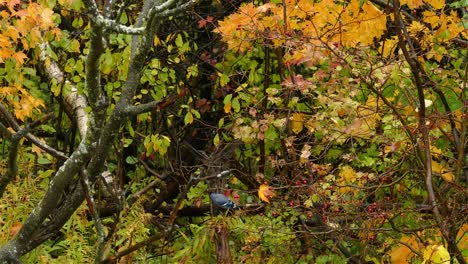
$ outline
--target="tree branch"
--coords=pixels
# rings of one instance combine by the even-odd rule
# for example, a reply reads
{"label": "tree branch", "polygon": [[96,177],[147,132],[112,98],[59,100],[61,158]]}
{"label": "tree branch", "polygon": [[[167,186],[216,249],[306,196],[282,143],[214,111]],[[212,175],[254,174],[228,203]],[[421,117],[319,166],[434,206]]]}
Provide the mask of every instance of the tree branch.
{"label": "tree branch", "polygon": [[49,186],[44,197],[38,205],[34,209],[28,217],[20,230],[13,240],[9,241],[4,247],[0,248],[0,256],[10,255],[19,256],[27,252],[28,246],[38,229],[48,216],[54,211],[61,200],[62,195],[64,191],[70,184],[82,165],[86,163],[90,155],[93,151],[93,147],[85,144],[83,140],[76,151],[72,155],[59,169],[49,183]]}
{"label": "tree branch", "polygon": [[97,25],[111,31],[118,33],[132,35],[140,35],[144,32],[146,28],[144,27],[130,27],[123,25],[119,23],[114,20],[106,18],[101,15],[98,15],[95,20]]}
{"label": "tree branch", "polygon": [[40,49],[39,59],[43,63],[42,65],[50,80],[54,80],[60,84],[66,83],[71,85],[71,92],[65,95],[65,100],[66,106],[70,108],[72,113],[73,111],[76,116],[79,131],[81,138],[85,137],[88,126],[88,115],[85,109],[87,106],[86,98],[82,95],[78,94],[77,86],[65,79],[63,72],[58,65],[46,52],[50,47],[49,42],[44,42],[39,45]]}

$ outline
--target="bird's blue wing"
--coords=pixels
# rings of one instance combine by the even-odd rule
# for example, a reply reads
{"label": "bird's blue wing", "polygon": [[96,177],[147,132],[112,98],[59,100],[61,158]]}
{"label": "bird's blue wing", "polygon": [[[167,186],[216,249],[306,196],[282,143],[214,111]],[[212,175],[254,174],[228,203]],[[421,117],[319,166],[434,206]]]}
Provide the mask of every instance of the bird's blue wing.
{"label": "bird's blue wing", "polygon": [[218,193],[212,193],[211,192],[210,197],[214,204],[220,207],[228,209],[234,209],[237,207],[234,202],[232,202],[229,198],[222,194]]}

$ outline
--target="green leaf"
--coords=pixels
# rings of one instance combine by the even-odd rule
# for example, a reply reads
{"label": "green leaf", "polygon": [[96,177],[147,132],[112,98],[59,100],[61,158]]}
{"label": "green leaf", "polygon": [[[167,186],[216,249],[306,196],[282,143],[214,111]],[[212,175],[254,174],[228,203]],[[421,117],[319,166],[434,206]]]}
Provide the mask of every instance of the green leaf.
{"label": "green leaf", "polygon": [[175,43],[178,48],[182,47],[183,43],[183,40],[181,35],[179,33],[176,38]]}
{"label": "green leaf", "polygon": [[269,126],[266,132],[265,133],[265,139],[271,140],[274,141],[278,139],[278,135],[275,128],[273,126]]}
{"label": "green leaf", "polygon": [[120,18],[120,23],[123,24],[127,24],[128,22],[128,18],[126,12],[122,12],[122,14]]}
{"label": "green leaf", "polygon": [[56,132],[55,128],[49,125],[43,124],[45,125],[42,125],[40,126],[42,130],[48,133],[54,133]]}
{"label": "green leaf", "polygon": [[189,110],[189,112],[187,112],[184,119],[184,123],[187,125],[192,123],[194,119],[192,114]]}
{"label": "green leaf", "polygon": [[132,165],[137,163],[138,161],[138,159],[137,158],[132,156],[128,156],[126,159],[126,163]]}
{"label": "green leaf", "polygon": [[236,97],[232,100],[231,105],[232,103],[232,107],[237,114],[240,110],[241,109],[239,101],[237,97]]}
{"label": "green leaf", "polygon": [[223,73],[218,76],[220,76],[219,81],[220,82],[220,86],[222,86],[222,87],[227,85],[228,84],[230,80],[229,76]]}
{"label": "green leaf", "polygon": [[224,118],[220,118],[218,122],[218,128],[222,128],[224,125],[224,121],[225,123]]}
{"label": "green leaf", "polygon": [[196,118],[200,119],[201,117],[201,116],[200,112],[195,109],[190,109],[190,111],[195,117]]}
{"label": "green leaf", "polygon": [[124,146],[123,144],[124,148],[126,148],[132,144],[133,140],[134,139],[128,138],[124,138],[123,140]]}
{"label": "green leaf", "polygon": [[41,165],[47,165],[53,163],[50,160],[44,157],[40,157],[37,159],[37,163]]}
{"label": "green leaf", "polygon": [[160,155],[165,155],[167,152],[167,150],[170,145],[170,139],[166,136],[162,136],[158,135],[158,139],[156,143],[157,150]]}
{"label": "green leaf", "polygon": [[43,179],[50,178],[51,175],[55,173],[55,170],[48,170],[40,172],[39,171],[38,177]]}
{"label": "green leaf", "polygon": [[219,146],[220,142],[219,134],[217,133],[214,138],[213,141],[214,146],[217,146],[215,147]]}
{"label": "green leaf", "polygon": [[228,94],[223,100],[223,103],[226,104],[231,102],[232,98],[232,94]]}
{"label": "green leaf", "polygon": [[198,75],[198,66],[196,65],[192,65],[190,66],[189,66],[187,70],[187,74],[186,78],[189,79],[191,77],[197,77]]}

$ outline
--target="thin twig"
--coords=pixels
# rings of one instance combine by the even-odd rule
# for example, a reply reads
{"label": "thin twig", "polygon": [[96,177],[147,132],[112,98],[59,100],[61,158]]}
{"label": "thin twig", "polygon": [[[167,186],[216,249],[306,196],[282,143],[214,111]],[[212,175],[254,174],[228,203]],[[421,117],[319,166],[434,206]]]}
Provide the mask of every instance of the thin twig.
{"label": "thin twig", "polygon": [[95,204],[91,189],[92,189],[89,179],[87,171],[83,168],[81,171],[82,178],[81,176],[81,183],[83,187],[85,193],[85,197],[94,222],[95,227],[97,232],[98,240],[98,245],[97,245],[95,261],[96,264],[101,263],[104,254],[105,238],[106,237],[101,220],[97,211],[96,204]]}

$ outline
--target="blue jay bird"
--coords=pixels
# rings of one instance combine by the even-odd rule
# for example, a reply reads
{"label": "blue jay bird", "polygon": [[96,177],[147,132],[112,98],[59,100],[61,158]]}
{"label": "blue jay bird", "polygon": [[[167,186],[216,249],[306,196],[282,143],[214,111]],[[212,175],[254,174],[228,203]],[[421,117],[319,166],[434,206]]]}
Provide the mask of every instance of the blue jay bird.
{"label": "blue jay bird", "polygon": [[216,193],[210,193],[210,197],[213,203],[214,204],[219,207],[227,209],[238,209],[237,205],[233,202],[226,196],[224,194]]}

